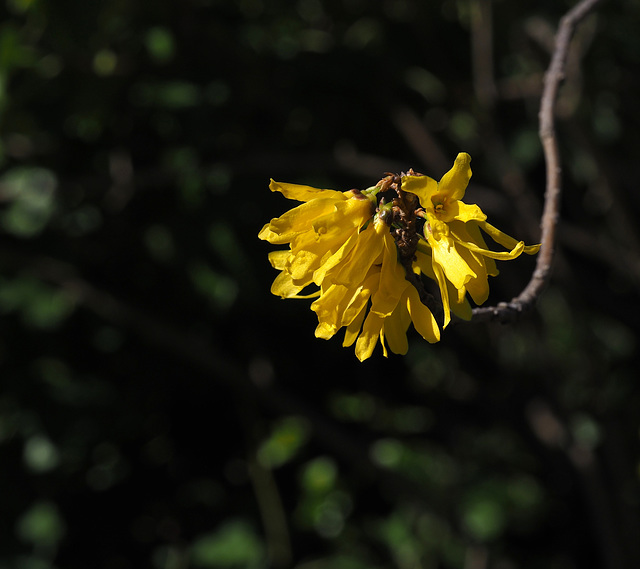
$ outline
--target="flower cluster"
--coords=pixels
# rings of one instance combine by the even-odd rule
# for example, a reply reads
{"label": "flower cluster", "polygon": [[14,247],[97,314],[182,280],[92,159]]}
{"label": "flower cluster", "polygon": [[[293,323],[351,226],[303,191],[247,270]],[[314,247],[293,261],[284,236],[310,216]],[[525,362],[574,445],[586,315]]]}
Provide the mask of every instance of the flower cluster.
{"label": "flower cluster", "polygon": [[[345,327],[344,346],[355,344],[356,355],[361,361],[371,356],[379,339],[386,357],[388,348],[394,353],[405,354],[408,348],[407,331],[410,324],[430,343],[440,340],[440,329],[434,313],[439,316],[443,329],[451,320],[451,312],[464,319],[471,319],[471,307],[467,299],[467,292],[476,304],[481,304],[489,297],[488,277],[499,274],[494,260],[512,260],[522,253],[535,254],[540,246],[529,246],[508,236],[486,222],[486,216],[477,205],[468,205],[461,201],[471,176],[470,155],[461,152],[452,168],[439,182],[411,171],[400,176],[390,174],[368,189],[342,192],[271,181],[270,189],[303,203],[265,224],[258,237],[274,244],[289,244],[289,249],[269,253],[269,261],[279,271],[270,292],[283,298],[316,298],[311,306],[318,319],[315,335],[328,340]],[[421,274],[437,284],[441,300],[440,307],[426,289]],[[488,249],[480,229],[508,251],[495,252]],[[314,292],[303,294],[309,286],[316,288]]]}

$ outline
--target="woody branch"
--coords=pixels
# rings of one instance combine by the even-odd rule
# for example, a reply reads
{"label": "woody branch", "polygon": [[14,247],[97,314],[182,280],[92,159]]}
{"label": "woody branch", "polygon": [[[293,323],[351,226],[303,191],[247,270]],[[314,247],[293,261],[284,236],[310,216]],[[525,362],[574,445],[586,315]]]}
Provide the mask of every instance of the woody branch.
{"label": "woody branch", "polygon": [[544,80],[539,113],[539,136],[542,144],[546,169],[546,186],[543,213],[541,219],[541,248],[537,257],[535,269],[529,282],[520,294],[509,302],[500,303],[495,306],[474,308],[473,313],[473,321],[497,320],[504,322],[513,320],[521,313],[531,308],[548,283],[550,277],[556,238],[556,231],[559,215],[561,189],[561,163],[555,127],[555,114],[559,88],[564,78],[567,58],[572,38],[578,25],[602,0],[583,0],[561,18],[555,41],[555,47]]}

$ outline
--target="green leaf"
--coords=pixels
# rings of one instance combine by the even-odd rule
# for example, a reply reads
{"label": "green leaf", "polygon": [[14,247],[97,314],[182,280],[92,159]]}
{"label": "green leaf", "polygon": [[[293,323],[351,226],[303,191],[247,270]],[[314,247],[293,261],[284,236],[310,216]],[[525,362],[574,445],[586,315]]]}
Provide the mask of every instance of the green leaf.
{"label": "green leaf", "polygon": [[273,430],[270,436],[263,442],[258,451],[258,459],[263,466],[270,468],[278,467],[292,459],[293,457],[306,441],[308,437],[308,428],[306,422],[297,417],[287,417],[278,423]]}
{"label": "green leaf", "polygon": [[146,32],[145,42],[147,50],[152,58],[158,63],[164,63],[169,61],[173,58],[175,51],[175,43],[172,34],[167,28],[161,27],[153,27]]}
{"label": "green leaf", "polygon": [[49,221],[54,211],[54,197],[57,184],[57,179],[54,173],[47,169],[35,167],[18,167],[7,172],[0,179],[0,192],[5,200],[9,201],[9,206],[1,213],[0,222],[5,230],[19,237],[33,237],[42,231]]}
{"label": "green leaf", "polygon": [[191,546],[191,558],[194,565],[200,567],[256,569],[265,566],[264,559],[264,546],[262,541],[248,524],[239,520],[234,520],[222,525],[218,530],[199,537]]}
{"label": "green leaf", "polygon": [[35,504],[22,515],[18,520],[16,530],[17,534],[22,541],[30,543],[36,546],[54,546],[62,539],[65,534],[66,530],[64,522],[60,515],[56,505],[50,502],[44,501]]}

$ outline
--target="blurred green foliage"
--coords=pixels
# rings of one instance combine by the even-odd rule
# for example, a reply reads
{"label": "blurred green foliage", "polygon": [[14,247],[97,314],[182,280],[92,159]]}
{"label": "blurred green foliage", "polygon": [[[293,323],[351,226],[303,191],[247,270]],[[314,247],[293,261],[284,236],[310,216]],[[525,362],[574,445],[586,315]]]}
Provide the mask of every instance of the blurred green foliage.
{"label": "blurred green foliage", "polygon": [[195,567],[208,567],[221,568],[246,567],[250,569],[266,566],[262,542],[255,532],[242,521],[230,521],[225,523],[223,527],[209,534],[198,537],[191,547],[190,556]]}
{"label": "blurred green foliage", "polygon": [[[351,350],[313,338],[314,317],[306,301],[284,302],[268,294],[274,272],[256,232],[290,205],[267,189],[269,178],[338,189],[370,186],[385,172],[415,168],[439,179],[459,150],[472,154],[474,175],[466,198],[481,205],[496,225],[531,242],[535,241],[546,173],[536,129],[540,87],[555,27],[572,1],[364,0],[199,0],[149,3],[6,0],[0,11],[0,567],[10,569],[136,568],[459,569],[636,569],[640,564],[640,462],[638,370],[640,238],[635,217],[640,209],[633,168],[637,153],[640,6],[632,0],[605,3],[577,32],[558,106],[558,129],[564,176],[563,208],[553,280],[534,311],[512,325],[472,324],[450,327],[436,346],[412,336],[409,355],[358,363]],[[491,304],[519,294],[532,272],[534,260],[518,259],[492,281]]]}

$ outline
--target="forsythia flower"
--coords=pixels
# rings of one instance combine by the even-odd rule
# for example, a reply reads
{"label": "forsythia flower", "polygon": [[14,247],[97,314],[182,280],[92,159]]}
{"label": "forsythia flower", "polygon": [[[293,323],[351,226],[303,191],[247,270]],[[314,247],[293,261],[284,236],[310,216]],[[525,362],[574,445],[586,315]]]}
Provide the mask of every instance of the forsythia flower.
{"label": "forsythia flower", "polygon": [[[451,170],[438,182],[427,176],[404,176],[402,180],[402,190],[417,195],[425,212],[424,241],[418,245],[417,263],[421,270],[427,272],[430,265],[439,286],[444,309],[444,327],[450,320],[450,292],[452,288],[458,291],[453,303],[460,305],[468,292],[476,304],[485,303],[489,293],[488,276],[495,276],[499,273],[494,260],[512,260],[522,253],[533,254],[538,252],[540,245],[527,246],[487,223],[486,216],[477,205],[471,205],[461,202],[472,174],[470,166],[471,157],[465,153],[459,153]],[[480,229],[510,251],[496,252],[489,250],[481,234]]]}
{"label": "forsythia flower", "polygon": [[[477,305],[488,298],[488,277],[499,274],[494,260],[512,260],[522,253],[535,254],[540,246],[526,246],[487,223],[485,215],[478,206],[461,202],[471,175],[469,154],[460,153],[452,169],[439,181],[410,172],[401,176],[389,174],[376,185],[365,190],[336,191],[271,181],[270,189],[303,203],[265,224],[258,237],[274,244],[287,244],[289,249],[269,253],[270,264],[280,272],[272,284],[271,292],[283,298],[316,298],[311,306],[318,319],[315,336],[327,340],[345,327],[344,347],[355,343],[355,354],[361,361],[371,356],[379,339],[386,357],[388,347],[394,353],[405,354],[408,348],[407,331],[410,324],[430,343],[440,341],[440,329],[430,308],[434,308],[434,299],[424,287],[421,275],[438,284],[443,310],[443,328],[449,323],[451,310],[462,319],[471,319],[472,310],[467,298],[467,292]],[[481,234],[481,229],[509,251],[497,252],[489,250]],[[396,196],[389,203],[384,196],[392,190]],[[300,294],[310,286],[319,287],[315,292]]]}
{"label": "forsythia flower", "polygon": [[[408,348],[406,333],[413,316],[416,329],[428,342],[437,342],[440,338],[438,326],[431,312],[420,300],[417,292],[406,279],[404,268],[398,263],[396,246],[387,224],[377,215],[372,223],[359,234],[359,242],[364,244],[360,249],[356,246],[335,277],[332,270],[328,271],[322,283],[320,298],[310,306],[317,314],[319,321],[315,336],[330,339],[343,326],[347,326],[343,346],[349,346],[356,340],[356,355],[361,361],[370,357],[379,337],[386,357],[385,336],[391,350],[395,353],[405,354]],[[367,315],[369,300],[370,307]]]}
{"label": "forsythia flower", "polygon": [[[278,251],[271,253],[269,257],[273,266],[282,271],[273,283],[271,293],[287,298],[297,297],[299,292],[314,282],[319,285],[322,281],[322,273],[330,267],[337,265],[353,244],[359,230],[373,215],[374,204],[365,196],[354,191],[342,192],[331,190],[321,190],[305,186],[271,181],[270,187],[272,191],[280,191],[287,198],[305,202],[265,225],[259,234],[259,238],[275,244],[290,243],[290,251]],[[317,292],[310,296],[317,296]]]}
{"label": "forsythia flower", "polygon": [[[271,181],[270,190],[282,192],[287,198],[305,202],[277,218],[273,219],[259,232],[259,237],[274,244],[290,244],[290,250],[272,252],[268,257],[275,268],[281,271],[271,287],[272,293],[287,298],[320,297],[311,305],[318,318],[317,337],[329,339],[342,327],[346,327],[344,346],[356,344],[356,354],[360,361],[370,357],[379,338],[386,356],[385,335],[391,350],[397,353],[407,353],[406,331],[412,319],[417,330],[431,343],[440,339],[439,328],[430,310],[422,304],[416,291],[405,278],[404,268],[399,264],[396,245],[387,224],[376,210],[375,199],[378,188],[374,187],[364,191],[339,192]],[[316,284],[321,289],[308,295],[299,294],[306,286]]]}

